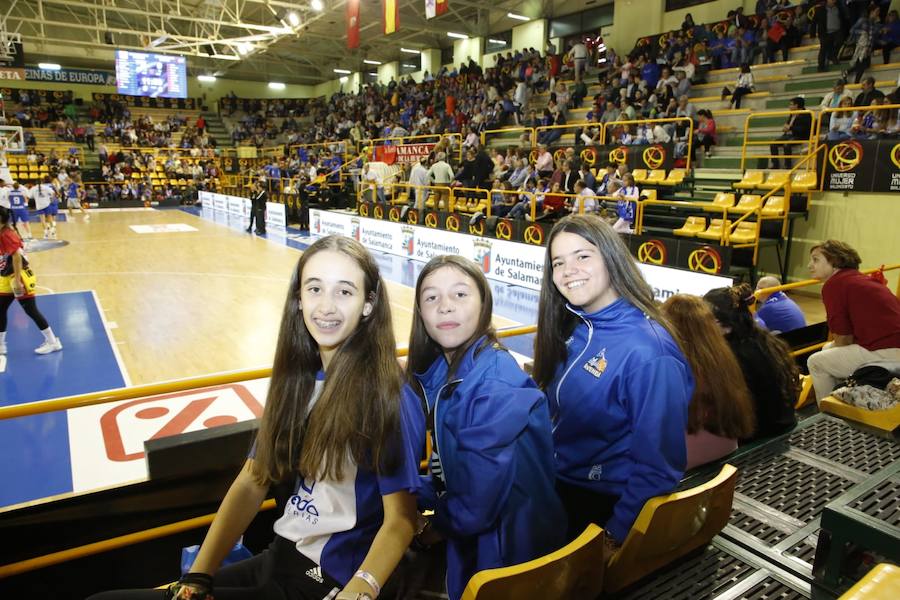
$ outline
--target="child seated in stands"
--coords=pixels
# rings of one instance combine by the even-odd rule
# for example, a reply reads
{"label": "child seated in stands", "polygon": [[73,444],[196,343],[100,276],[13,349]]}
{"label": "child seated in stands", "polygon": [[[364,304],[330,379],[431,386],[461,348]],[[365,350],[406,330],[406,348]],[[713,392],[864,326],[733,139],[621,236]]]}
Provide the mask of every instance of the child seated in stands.
{"label": "child seated in stands", "polygon": [[695,379],[695,388],[688,412],[687,435],[687,469],[720,459],[738,448],[738,440],[752,437],[755,425],[753,405],[738,362],[715,323],[715,318],[710,308],[701,298],[685,294],[676,294],[665,301],[661,309],[678,335]]}
{"label": "child seated in stands", "polygon": [[787,432],[795,426],[796,418],[793,408],[799,393],[799,371],[785,344],[771,333],[759,327],[755,322],[748,306],[755,300],[752,289],[746,283],[737,286],[713,289],[705,294],[704,300],[709,304],[723,334],[739,363],[745,382],[751,393],[757,425],[752,439],[771,437]]}
{"label": "child seated in stands", "polygon": [[634,223],[636,216],[637,203],[640,197],[640,191],[635,183],[634,176],[630,173],[626,173],[623,177],[623,184],[621,188],[618,188],[610,194],[617,198],[616,207],[616,213],[618,218],[613,227],[617,232],[624,233],[633,233]]}
{"label": "child seated in stands", "polygon": [[576,197],[572,200],[571,211],[573,214],[582,213],[593,213],[597,211],[598,207],[598,203],[593,190],[587,187],[584,180],[580,179],[575,182],[574,186]]}
{"label": "child seated in stands", "polygon": [[551,426],[546,397],[498,341],[491,323],[492,291],[479,265],[460,256],[441,256],[433,258],[424,268],[417,281],[407,369],[408,391],[424,408],[434,444],[427,477],[423,478],[420,507],[435,510],[432,519],[421,521],[417,540],[425,546],[447,538],[447,589],[450,600],[459,600],[468,581],[477,571],[523,563],[563,546],[565,533],[559,525],[564,510],[555,492]]}
{"label": "child seated in stands", "polygon": [[[424,417],[414,397],[403,392],[386,286],[370,253],[351,237],[331,236],[318,240],[304,252],[292,274],[281,323],[267,399],[257,439],[244,466],[228,492],[189,572],[167,590],[108,592],[94,596],[92,600],[187,598],[198,599],[332,598],[341,600],[377,597],[414,536],[417,518],[415,493],[421,486],[417,468],[424,443]],[[275,540],[263,554],[220,569],[220,563],[256,514],[273,485],[286,493],[276,495],[282,515],[274,524]]]}
{"label": "child seated in stands", "polygon": [[[830,114],[829,130],[827,136],[827,141],[841,141],[851,138],[854,132],[853,126],[857,118],[857,111],[847,111],[845,112],[838,112]],[[840,108],[849,108],[853,106],[853,98],[848,96],[840,100]]]}
{"label": "child seated in stands", "polygon": [[[568,212],[566,199],[562,194],[558,180],[549,184],[550,188],[548,192],[544,195],[542,211],[537,216],[537,220],[542,220],[562,216]],[[527,215],[526,217],[527,221],[531,215]]]}
{"label": "child seated in stands", "polygon": [[688,407],[694,386],[690,368],[655,301],[653,291],[646,282],[621,236],[596,215],[569,215],[558,222],[550,233],[544,268],[535,347],[534,378],[547,393],[554,424],[554,452],[557,470],[557,488],[568,515],[568,538],[573,539],[591,522],[605,527],[608,543],[614,547],[624,541],[640,511],[649,498],[673,491],[682,477],[686,461],[685,432],[687,428]]}

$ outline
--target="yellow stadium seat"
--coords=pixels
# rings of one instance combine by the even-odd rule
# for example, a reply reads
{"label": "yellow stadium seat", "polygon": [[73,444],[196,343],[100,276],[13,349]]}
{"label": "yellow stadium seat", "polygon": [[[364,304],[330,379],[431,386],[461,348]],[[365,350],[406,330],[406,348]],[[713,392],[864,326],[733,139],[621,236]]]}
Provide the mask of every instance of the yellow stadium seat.
{"label": "yellow stadium seat", "polygon": [[650,171],[646,179],[646,183],[658,184],[665,180],[666,176],[666,173],[664,169],[655,169]]}
{"label": "yellow stadium seat", "polygon": [[393,205],[405,205],[408,200],[408,196],[409,196],[407,192],[401,192],[395,196],[392,202]]}
{"label": "yellow stadium seat", "polygon": [[648,173],[647,169],[633,169],[632,174],[636,183],[643,183],[647,181]]}
{"label": "yellow stadium seat", "polygon": [[735,206],[728,209],[729,212],[734,213],[747,213],[759,209],[761,205],[761,198],[759,195],[743,194]]}
{"label": "yellow stadium seat", "polygon": [[717,192],[712,202],[713,206],[717,208],[729,208],[735,205],[735,194],[731,193],[721,192]]}
{"label": "yellow stadium seat", "polygon": [[640,194],[640,198],[647,200],[658,200],[658,193],[657,189],[653,188],[643,190]]}
{"label": "yellow stadium seat", "polygon": [[604,561],[604,530],[591,523],[580,536],[564,547],[552,553],[525,563],[508,567],[485,570],[477,573],[470,579],[462,595],[462,600],[520,600],[524,598],[534,598],[536,590],[540,590],[540,599],[545,600],[568,600],[576,598],[594,598],[600,595],[603,588],[605,566]]}
{"label": "yellow stadium seat", "polygon": [[727,523],[731,512],[738,469],[726,463],[717,476],[708,482],[690,489],[652,498],[646,502],[620,549],[608,563],[604,584],[604,593],[614,593],[677,559],[708,543]]}
{"label": "yellow stadium seat", "polygon": [[783,216],[785,208],[784,196],[771,196],[766,201],[761,211],[762,216]]}
{"label": "yellow stadium seat", "polygon": [[723,219],[711,219],[709,226],[705,231],[698,232],[696,236],[703,239],[714,240],[721,240],[723,235],[724,223]]}
{"label": "yellow stadium seat", "polygon": [[764,181],[764,171],[757,171],[747,170],[744,174],[741,180],[733,184],[733,187],[739,189],[753,189],[760,185]]}
{"label": "yellow stadium seat", "polygon": [[842,595],[839,600],[893,600],[900,597],[900,567],[885,562],[877,565],[872,569],[859,581]]}
{"label": "yellow stadium seat", "polygon": [[672,169],[669,173],[665,180],[658,182],[659,185],[670,186],[676,186],[682,184],[687,174],[687,169],[677,168],[679,169]]}
{"label": "yellow stadium seat", "polygon": [[817,187],[817,177],[815,172],[811,171],[796,171],[791,180],[792,189],[795,191],[807,191]]}
{"label": "yellow stadium seat", "polygon": [[800,380],[801,386],[797,401],[795,404],[795,410],[799,409],[806,405],[813,397],[811,393],[812,387],[812,376],[800,374]]}
{"label": "yellow stadium seat", "polygon": [[682,227],[673,230],[673,234],[677,236],[693,237],[697,234],[706,230],[706,218],[697,216],[689,216]]}
{"label": "yellow stadium seat", "polygon": [[843,402],[831,396],[819,400],[819,410],[842,418],[864,424],[884,431],[891,432],[900,426],[900,404],[886,410],[873,411],[857,407]]}
{"label": "yellow stadium seat", "polygon": [[[730,243],[745,244],[754,242],[757,238],[757,223],[753,222],[741,221],[735,226],[734,230],[729,232],[728,240]],[[732,226],[730,220],[728,223],[729,228]]]}
{"label": "yellow stadium seat", "polygon": [[764,189],[768,190],[777,188],[783,186],[788,181],[790,173],[787,171],[774,171],[767,174],[766,180],[755,187],[758,189]]}

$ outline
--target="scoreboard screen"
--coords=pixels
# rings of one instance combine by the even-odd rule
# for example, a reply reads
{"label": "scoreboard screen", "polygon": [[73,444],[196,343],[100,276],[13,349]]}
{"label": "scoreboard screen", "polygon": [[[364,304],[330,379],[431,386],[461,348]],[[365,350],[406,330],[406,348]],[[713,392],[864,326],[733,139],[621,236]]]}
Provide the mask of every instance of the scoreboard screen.
{"label": "scoreboard screen", "polygon": [[117,90],[119,94],[166,98],[187,98],[186,60],[184,56],[165,55],[116,50],[116,68]]}

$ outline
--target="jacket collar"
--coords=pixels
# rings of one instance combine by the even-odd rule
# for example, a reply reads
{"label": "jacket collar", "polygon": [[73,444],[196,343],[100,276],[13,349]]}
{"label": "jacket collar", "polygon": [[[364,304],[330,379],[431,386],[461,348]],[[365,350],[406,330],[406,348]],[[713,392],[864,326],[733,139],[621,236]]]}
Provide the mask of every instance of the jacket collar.
{"label": "jacket collar", "polygon": [[568,303],[566,305],[567,309],[578,316],[582,319],[589,322],[594,325],[601,325],[619,321],[637,310],[627,299],[620,297],[612,303],[598,311],[592,313],[588,313],[583,310]]}
{"label": "jacket collar", "polygon": [[[431,365],[428,369],[421,373],[417,373],[416,377],[424,388],[434,388],[442,385],[447,382],[447,378],[450,365],[442,353]],[[454,375],[454,379],[463,379],[474,367],[476,349],[480,348],[487,336],[482,336],[475,341],[466,351]]]}

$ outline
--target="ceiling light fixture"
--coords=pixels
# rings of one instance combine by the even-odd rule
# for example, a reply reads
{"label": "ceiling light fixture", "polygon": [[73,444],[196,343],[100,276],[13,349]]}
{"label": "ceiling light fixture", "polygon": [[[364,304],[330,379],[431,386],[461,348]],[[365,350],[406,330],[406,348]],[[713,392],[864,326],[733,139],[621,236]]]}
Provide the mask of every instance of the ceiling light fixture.
{"label": "ceiling light fixture", "polygon": [[334,67],[333,72],[337,74],[350,74],[351,72],[350,70],[335,68]]}
{"label": "ceiling light fixture", "polygon": [[402,66],[405,68],[417,68],[417,66],[413,64],[403,64]]}
{"label": "ceiling light fixture", "polygon": [[223,60],[235,61],[239,61],[241,57],[231,54],[213,54],[211,58]]}
{"label": "ceiling light fixture", "polygon": [[369,59],[365,59],[363,60],[364,64],[373,65],[382,65],[382,62],[374,60]]}
{"label": "ceiling light fixture", "polygon": [[245,55],[249,53],[253,48],[251,44],[244,42],[242,42],[237,45],[237,50],[241,55]]}
{"label": "ceiling light fixture", "polygon": [[447,33],[448,38],[449,37],[459,39],[468,39],[469,37],[468,35],[460,33],[449,31]]}
{"label": "ceiling light fixture", "polygon": [[513,19],[523,21],[529,21],[532,19],[531,18],[521,15],[510,12],[508,12],[506,17]]}
{"label": "ceiling light fixture", "polygon": [[311,7],[314,11],[321,12],[324,8],[322,0],[312,0],[311,5]]}
{"label": "ceiling light fixture", "polygon": [[198,75],[197,80],[201,82],[212,83],[216,82],[217,78],[215,76],[209,75]]}
{"label": "ceiling light fixture", "polygon": [[61,69],[61,65],[54,63],[39,63],[38,66],[40,70],[58,71]]}
{"label": "ceiling light fixture", "polygon": [[400,49],[402,53],[403,52],[413,54],[421,54],[420,50],[405,48],[401,47]]}
{"label": "ceiling light fixture", "polygon": [[489,38],[487,42],[500,45],[506,45],[507,42],[504,40]]}
{"label": "ceiling light fixture", "polygon": [[283,90],[287,87],[284,83],[280,82],[269,82],[268,85],[269,88],[275,90]]}
{"label": "ceiling light fixture", "polygon": [[346,75],[339,78],[340,83],[346,83],[349,79],[350,78]]}
{"label": "ceiling light fixture", "polygon": [[300,24],[300,18],[297,13],[293,11],[288,13],[287,18],[291,26],[296,27]]}

